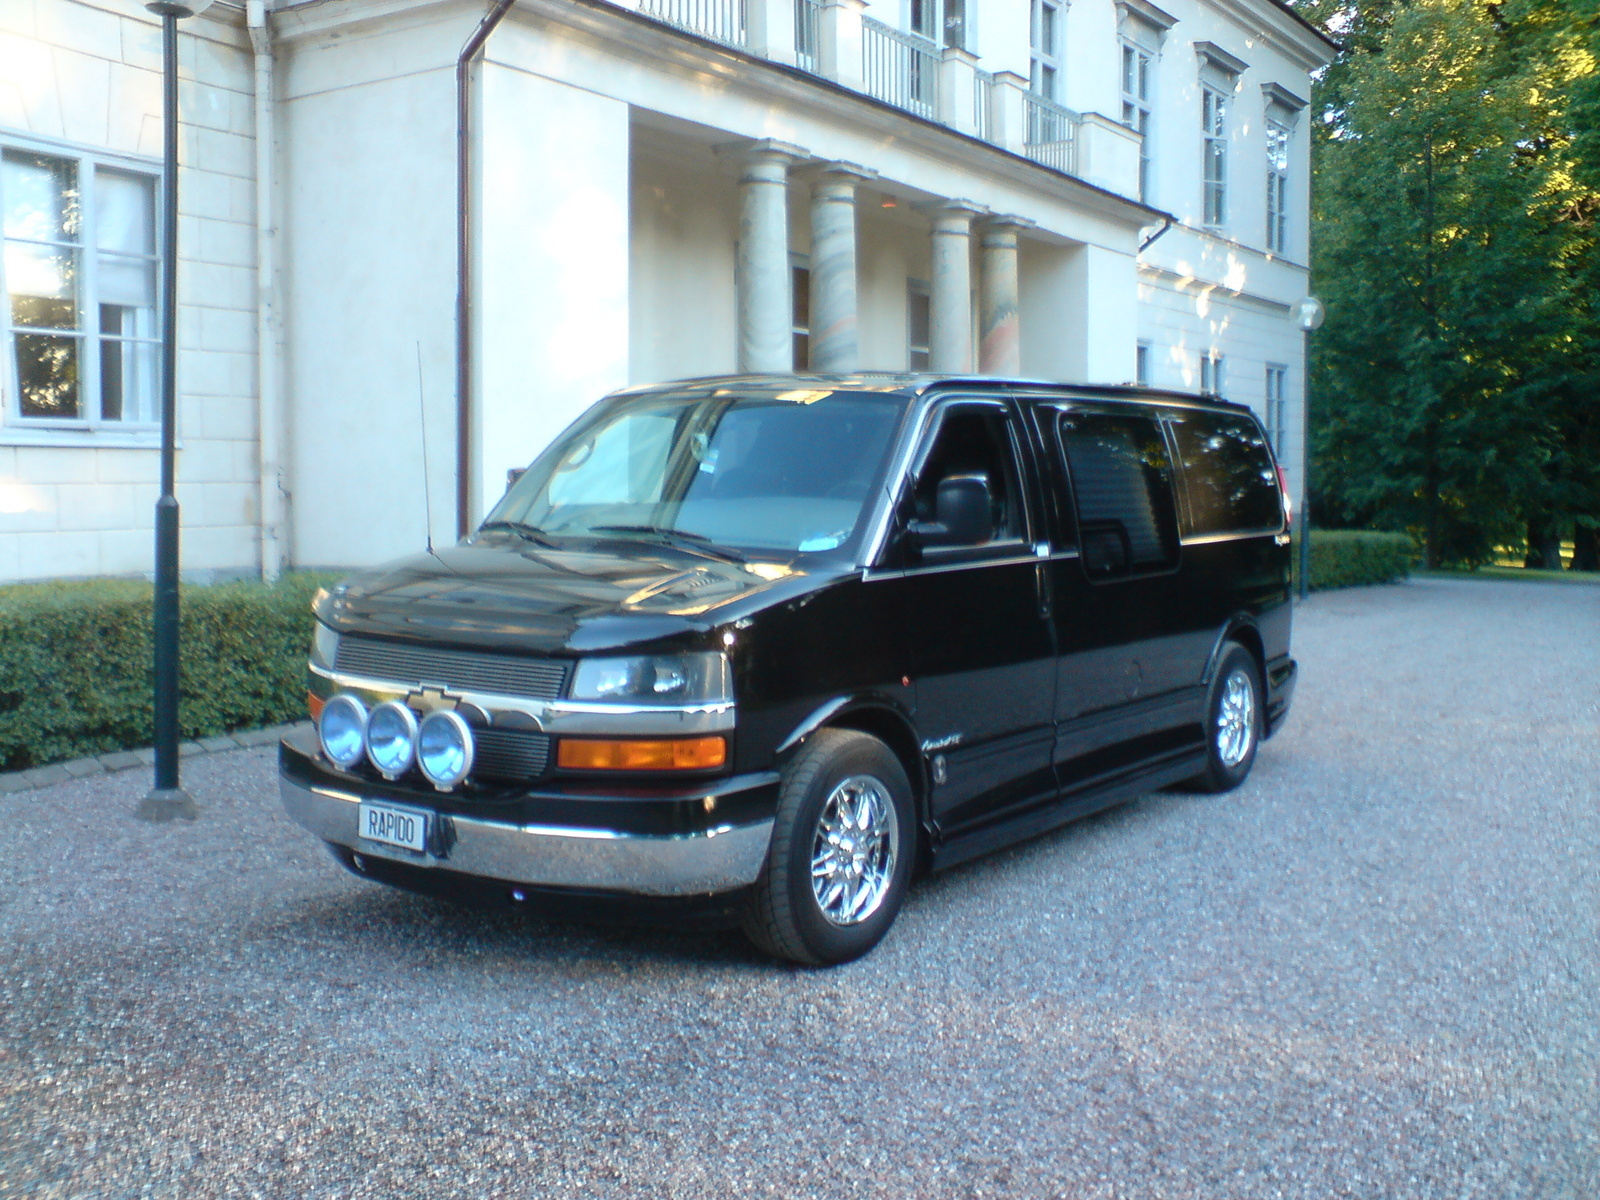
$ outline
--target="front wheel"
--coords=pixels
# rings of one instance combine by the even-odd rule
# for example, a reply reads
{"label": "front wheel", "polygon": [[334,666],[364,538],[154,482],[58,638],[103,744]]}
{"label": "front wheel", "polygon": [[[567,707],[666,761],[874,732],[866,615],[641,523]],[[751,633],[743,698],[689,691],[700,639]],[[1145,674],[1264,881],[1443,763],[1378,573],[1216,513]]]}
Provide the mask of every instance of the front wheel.
{"label": "front wheel", "polygon": [[1239,643],[1230,643],[1224,651],[1209,689],[1205,722],[1207,768],[1189,782],[1199,790],[1216,793],[1226,792],[1240,786],[1250,773],[1264,726],[1264,701],[1259,669],[1252,654]]}
{"label": "front wheel", "polygon": [[879,739],[854,730],[826,729],[817,732],[785,773],[768,856],[744,919],[745,932],[758,946],[776,956],[809,965],[829,965],[860,957],[879,942],[895,919],[904,898],[915,853],[915,827],[909,781],[897,757]]}

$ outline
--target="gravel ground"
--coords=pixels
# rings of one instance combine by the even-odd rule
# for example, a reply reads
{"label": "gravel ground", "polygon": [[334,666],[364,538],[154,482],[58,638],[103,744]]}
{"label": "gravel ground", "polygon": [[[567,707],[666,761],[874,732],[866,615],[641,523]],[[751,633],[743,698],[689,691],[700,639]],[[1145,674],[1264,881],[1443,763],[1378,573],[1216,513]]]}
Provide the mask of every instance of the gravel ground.
{"label": "gravel ground", "polygon": [[1296,650],[1304,668],[1296,712],[1243,789],[1224,798],[1161,793],[920,884],[890,938],[865,961],[818,973],[763,962],[735,936],[596,929],[462,910],[350,878],[278,811],[269,751],[243,750],[185,762],[204,817],[195,825],[147,826],[129,819],[146,779],[132,771],[0,798],[12,851],[0,865],[0,1198],[549,1196],[1576,1197],[1600,1196],[1600,827],[1595,779],[1600,773],[1600,588],[1435,579],[1315,597],[1301,611]]}

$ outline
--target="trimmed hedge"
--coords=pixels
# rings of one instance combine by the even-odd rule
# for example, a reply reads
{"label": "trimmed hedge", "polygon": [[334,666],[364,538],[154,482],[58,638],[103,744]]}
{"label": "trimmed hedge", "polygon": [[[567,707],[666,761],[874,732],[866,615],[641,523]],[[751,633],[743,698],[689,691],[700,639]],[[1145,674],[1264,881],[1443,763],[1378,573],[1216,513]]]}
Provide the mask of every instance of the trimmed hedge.
{"label": "trimmed hedge", "polygon": [[[0,586],[0,771],[11,771],[77,757],[148,745],[152,740],[152,584],[135,581],[98,581]],[[306,661],[312,629],[310,601],[316,589],[340,577],[329,573],[294,573],[272,586],[245,582],[183,587],[181,595],[180,735],[186,740],[286,722],[305,716]]]}
{"label": "trimmed hedge", "polygon": [[1369,531],[1313,530],[1311,534],[1311,567],[1310,590],[1316,591],[1395,582],[1408,576],[1417,558],[1417,547],[1407,534]]}

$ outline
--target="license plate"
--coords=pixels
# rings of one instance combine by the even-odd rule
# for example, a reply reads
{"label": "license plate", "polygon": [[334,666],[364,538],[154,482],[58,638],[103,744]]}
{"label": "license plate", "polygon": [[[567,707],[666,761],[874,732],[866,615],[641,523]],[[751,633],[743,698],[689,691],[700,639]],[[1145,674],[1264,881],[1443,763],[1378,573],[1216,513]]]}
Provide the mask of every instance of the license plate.
{"label": "license plate", "polygon": [[410,811],[372,802],[362,802],[359,811],[359,834],[363,839],[422,852],[426,849],[428,819],[426,814]]}

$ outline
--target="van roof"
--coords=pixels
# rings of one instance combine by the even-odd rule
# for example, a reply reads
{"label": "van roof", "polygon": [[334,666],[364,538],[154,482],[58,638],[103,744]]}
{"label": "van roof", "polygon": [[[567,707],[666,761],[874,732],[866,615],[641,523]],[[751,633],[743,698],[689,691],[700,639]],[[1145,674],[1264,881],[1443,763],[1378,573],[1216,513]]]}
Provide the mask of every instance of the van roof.
{"label": "van roof", "polygon": [[756,390],[793,390],[822,385],[835,389],[859,389],[902,394],[911,397],[949,388],[974,386],[1008,393],[1044,393],[1172,404],[1223,411],[1252,412],[1248,405],[1212,396],[1135,384],[1087,384],[1015,377],[864,371],[845,374],[752,374],[697,377],[620,389],[617,395],[714,387],[736,386]]}

